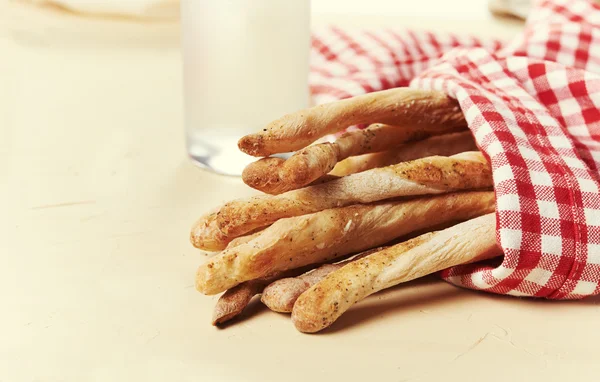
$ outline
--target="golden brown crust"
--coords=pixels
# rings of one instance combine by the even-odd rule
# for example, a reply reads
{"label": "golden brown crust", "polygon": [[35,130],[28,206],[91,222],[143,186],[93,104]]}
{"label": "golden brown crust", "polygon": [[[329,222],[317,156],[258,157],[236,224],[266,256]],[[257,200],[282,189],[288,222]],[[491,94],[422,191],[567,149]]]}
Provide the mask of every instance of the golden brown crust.
{"label": "golden brown crust", "polygon": [[368,203],[396,197],[441,193],[459,190],[485,188],[492,186],[491,168],[480,152],[458,154],[452,157],[430,157],[355,174],[322,184],[288,192],[273,196],[263,196],[234,201],[226,204],[220,209],[217,219],[218,228],[227,235],[234,237],[260,227],[269,225],[280,219],[307,214],[330,208],[339,207],[359,203]]}
{"label": "golden brown crust", "polygon": [[278,158],[264,158],[248,165],[243,173],[243,180],[249,186],[270,194],[278,194],[305,186],[318,179],[332,170],[339,161],[352,156],[385,150],[409,141],[422,139],[437,134],[441,134],[465,128],[461,127],[440,125],[427,129],[411,127],[407,128],[381,124],[374,124],[363,130],[349,132],[344,134],[333,143],[325,143],[309,146],[299,151],[286,160]]}
{"label": "golden brown crust", "polygon": [[204,294],[216,294],[245,281],[267,276],[276,272],[297,268],[302,266],[331,260],[347,254],[361,251],[381,245],[408,233],[454,220],[462,220],[493,211],[494,207],[494,192],[463,192],[459,193],[369,205],[357,205],[321,211],[317,213],[280,220],[267,228],[254,240],[224,251],[209,260],[198,268],[195,287]]}
{"label": "golden brown crust", "polygon": [[[270,276],[258,279],[247,281],[227,290],[218,300],[213,312],[212,325],[218,325],[230,320],[241,314],[245,308],[250,302],[255,295],[260,294],[267,285],[271,285],[275,283],[280,279],[291,279],[313,269],[315,266],[319,266],[319,264],[310,265],[281,272]],[[324,264],[319,269],[332,266],[332,264]],[[291,313],[291,305],[289,310]],[[371,250],[366,253],[371,253]]]}
{"label": "golden brown crust", "polygon": [[243,137],[238,143],[239,149],[250,155],[264,157],[278,153],[285,153],[302,149],[325,135],[340,131],[350,126],[359,124],[382,123],[417,129],[427,129],[442,125],[449,127],[467,126],[457,102],[443,93],[406,88],[396,88],[388,90],[376,92],[317,106],[287,115],[269,124],[263,131]]}
{"label": "golden brown crust", "polygon": [[372,254],[358,261],[352,262],[328,275],[301,295],[293,306],[292,320],[299,331],[310,333],[316,332],[329,326],[355,303],[380,290],[433,273],[452,266],[494,257],[502,255],[496,243],[495,226],[495,214],[489,214],[457,225],[442,231],[428,233],[408,241]]}
{"label": "golden brown crust", "polygon": [[219,251],[225,249],[231,240],[231,238],[224,234],[219,228],[217,222],[217,214],[220,209],[216,209],[204,215],[195,222],[190,233],[190,240],[194,247],[207,251]]}
{"label": "golden brown crust", "polygon": [[383,249],[383,247],[379,247],[362,253],[348,260],[332,264],[326,264],[309,272],[296,277],[289,277],[280,279],[271,283],[265,287],[261,296],[261,301],[270,309],[276,312],[285,313],[290,313],[296,300],[302,293],[332,272],[351,262]]}
{"label": "golden brown crust", "polygon": [[261,292],[264,287],[264,282],[253,280],[238,285],[226,291],[219,299],[213,311],[212,324],[214,325],[218,325],[230,320],[242,313],[244,309],[255,295]]}
{"label": "golden brown crust", "polygon": [[428,138],[423,140],[400,145],[394,149],[356,156],[352,156],[336,164],[335,168],[328,174],[338,176],[344,176],[386,166],[430,156],[449,156],[464,152],[478,150],[470,131],[461,132],[436,136]]}

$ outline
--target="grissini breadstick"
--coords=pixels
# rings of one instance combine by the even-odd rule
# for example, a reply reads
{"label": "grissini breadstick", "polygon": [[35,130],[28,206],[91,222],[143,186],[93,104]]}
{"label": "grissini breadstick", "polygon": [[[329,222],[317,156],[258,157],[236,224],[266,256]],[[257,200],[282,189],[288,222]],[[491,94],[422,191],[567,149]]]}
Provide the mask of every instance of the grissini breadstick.
{"label": "grissini breadstick", "polygon": [[282,218],[302,215],[326,209],[360,203],[367,203],[396,197],[443,193],[457,190],[486,188],[492,186],[492,175],[490,167],[483,155],[479,152],[469,152],[450,157],[435,156],[354,174],[319,185],[304,188],[273,196],[263,196],[229,202],[220,209],[217,218],[219,229],[226,235],[235,237],[262,226],[266,226]]}
{"label": "grissini breadstick", "polygon": [[[192,227],[190,234],[190,240],[194,247],[207,251],[220,251],[228,247],[236,246],[253,238],[258,232],[255,230],[248,231],[248,235],[242,236],[237,235],[233,236],[224,234],[219,228],[217,222],[217,216],[222,206],[207,213],[197,220]],[[260,196],[255,197],[260,199]]]}
{"label": "grissini breadstick", "polygon": [[264,158],[248,165],[244,170],[242,176],[244,183],[251,187],[270,194],[278,194],[305,186],[331,171],[340,160],[353,156],[381,151],[397,146],[403,143],[466,128],[453,126],[439,125],[429,129],[415,128],[409,128],[380,124],[374,124],[363,130],[348,132],[332,143],[325,143],[309,146],[299,151],[286,160],[279,158]]}
{"label": "grissini breadstick", "polygon": [[336,271],[331,273],[300,296],[293,307],[292,320],[299,331],[311,333],[324,329],[330,325],[355,303],[380,290],[405,282],[457,265],[495,257],[502,254],[496,243],[495,214],[488,214],[437,232],[428,233],[408,241],[372,254],[355,262],[350,263]]}
{"label": "grissini breadstick", "polygon": [[217,213],[220,209],[216,209],[211,211],[204,215],[195,222],[190,233],[190,240],[194,247],[207,251],[219,251],[225,249],[231,240],[224,234],[220,230],[217,223]]}
{"label": "grissini breadstick", "polygon": [[267,228],[254,240],[226,250],[209,259],[199,267],[196,277],[196,289],[205,294],[216,294],[245,281],[264,277],[280,271],[297,268],[305,265],[328,261],[342,256],[376,247],[409,233],[451,221],[468,219],[494,210],[494,192],[463,192],[461,193],[440,195],[404,201],[393,201],[369,205],[357,205],[321,211],[317,213],[280,220]]}
{"label": "grissini breadstick", "polygon": [[302,149],[323,136],[340,131],[352,125],[378,123],[426,129],[436,126],[467,126],[457,102],[441,92],[425,91],[407,88],[396,88],[367,94],[317,106],[290,114],[270,123],[263,131],[242,137],[237,144],[243,152],[253,156],[264,157],[278,153],[285,153]]}
{"label": "grissini breadstick", "polygon": [[221,324],[232,319],[242,313],[244,309],[250,302],[254,296],[261,293],[266,286],[281,278],[294,277],[312,269],[312,267],[302,267],[283,272],[279,272],[271,276],[247,281],[228,289],[218,300],[213,311],[212,324],[215,325]]}
{"label": "grissini breadstick", "polygon": [[226,291],[218,300],[213,311],[212,324],[216,326],[232,319],[240,314],[250,302],[253,297],[261,292],[265,285],[265,282],[258,280],[252,280],[240,284]]}
{"label": "grissini breadstick", "polygon": [[[313,270],[315,266],[320,266],[317,264],[315,264],[276,273],[271,276],[247,281],[227,290],[218,300],[213,311],[212,325],[216,325],[221,324],[232,319],[242,313],[245,308],[250,302],[255,295],[260,294],[267,285],[271,285],[280,279],[291,279],[304,273]],[[325,264],[320,267],[326,267],[331,264]],[[372,251],[368,251],[370,254]]]}
{"label": "grissini breadstick", "polygon": [[470,131],[435,136],[422,140],[400,145],[394,149],[356,156],[350,157],[338,163],[329,174],[331,176],[344,176],[365,171],[370,169],[377,168],[430,156],[447,156],[454,155],[459,153],[478,150]]}
{"label": "grissini breadstick", "polygon": [[350,259],[333,264],[326,264],[309,272],[296,277],[290,277],[282,278],[271,283],[262,290],[261,300],[268,308],[276,312],[285,313],[290,313],[297,298],[306,290],[321,280],[330,273],[353,261],[355,261],[372,253],[382,250],[383,246],[362,253]]}

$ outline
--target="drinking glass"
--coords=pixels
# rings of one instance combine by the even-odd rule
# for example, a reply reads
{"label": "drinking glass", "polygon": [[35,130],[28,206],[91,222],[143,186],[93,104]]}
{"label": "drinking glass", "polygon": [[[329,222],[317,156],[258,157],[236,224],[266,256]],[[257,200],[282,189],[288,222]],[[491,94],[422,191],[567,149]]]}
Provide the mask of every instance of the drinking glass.
{"label": "drinking glass", "polygon": [[308,80],[310,36],[310,0],[181,0],[181,18],[183,65],[184,113],[187,150],[192,160],[200,166],[221,174],[240,175],[245,165],[256,159],[239,152],[237,146],[238,139],[247,134],[259,131],[269,122],[285,114],[307,107],[309,100]]}

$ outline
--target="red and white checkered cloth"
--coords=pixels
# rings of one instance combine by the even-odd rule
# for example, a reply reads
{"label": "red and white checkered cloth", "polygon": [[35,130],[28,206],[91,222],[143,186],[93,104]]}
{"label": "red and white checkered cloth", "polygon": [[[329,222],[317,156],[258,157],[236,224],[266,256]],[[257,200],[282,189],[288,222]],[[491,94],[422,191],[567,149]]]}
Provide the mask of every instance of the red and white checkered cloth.
{"label": "red and white checkered cloth", "polygon": [[349,32],[334,27],[314,33],[311,85],[317,104],[382,89],[408,85],[423,89],[440,90],[457,99],[478,145],[491,162],[497,201],[497,240],[506,255],[500,265],[474,264],[454,267],[441,273],[443,278],[456,285],[501,294],[542,297],[553,299],[574,299],[600,294],[600,6],[590,0],[545,0],[537,2],[522,34],[505,46],[497,42],[484,42],[474,38],[388,30]]}

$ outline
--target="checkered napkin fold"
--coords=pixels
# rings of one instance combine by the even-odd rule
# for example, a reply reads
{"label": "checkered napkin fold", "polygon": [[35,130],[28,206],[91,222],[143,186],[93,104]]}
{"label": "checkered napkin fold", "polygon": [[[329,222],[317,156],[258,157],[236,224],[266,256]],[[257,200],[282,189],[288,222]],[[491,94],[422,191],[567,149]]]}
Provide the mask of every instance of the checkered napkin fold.
{"label": "checkered napkin fold", "polygon": [[473,38],[406,31],[386,30],[349,32],[334,27],[315,32],[312,46],[311,85],[315,102],[322,103],[383,89],[408,85],[427,90],[439,90],[457,99],[478,145],[491,162],[497,203],[497,239],[505,255],[500,265],[476,264],[457,266],[442,272],[442,277],[449,282],[462,287],[515,296],[530,296],[554,299],[575,299],[600,294],[600,6],[590,0],[543,0],[535,3],[522,34],[510,43],[486,42]]}

